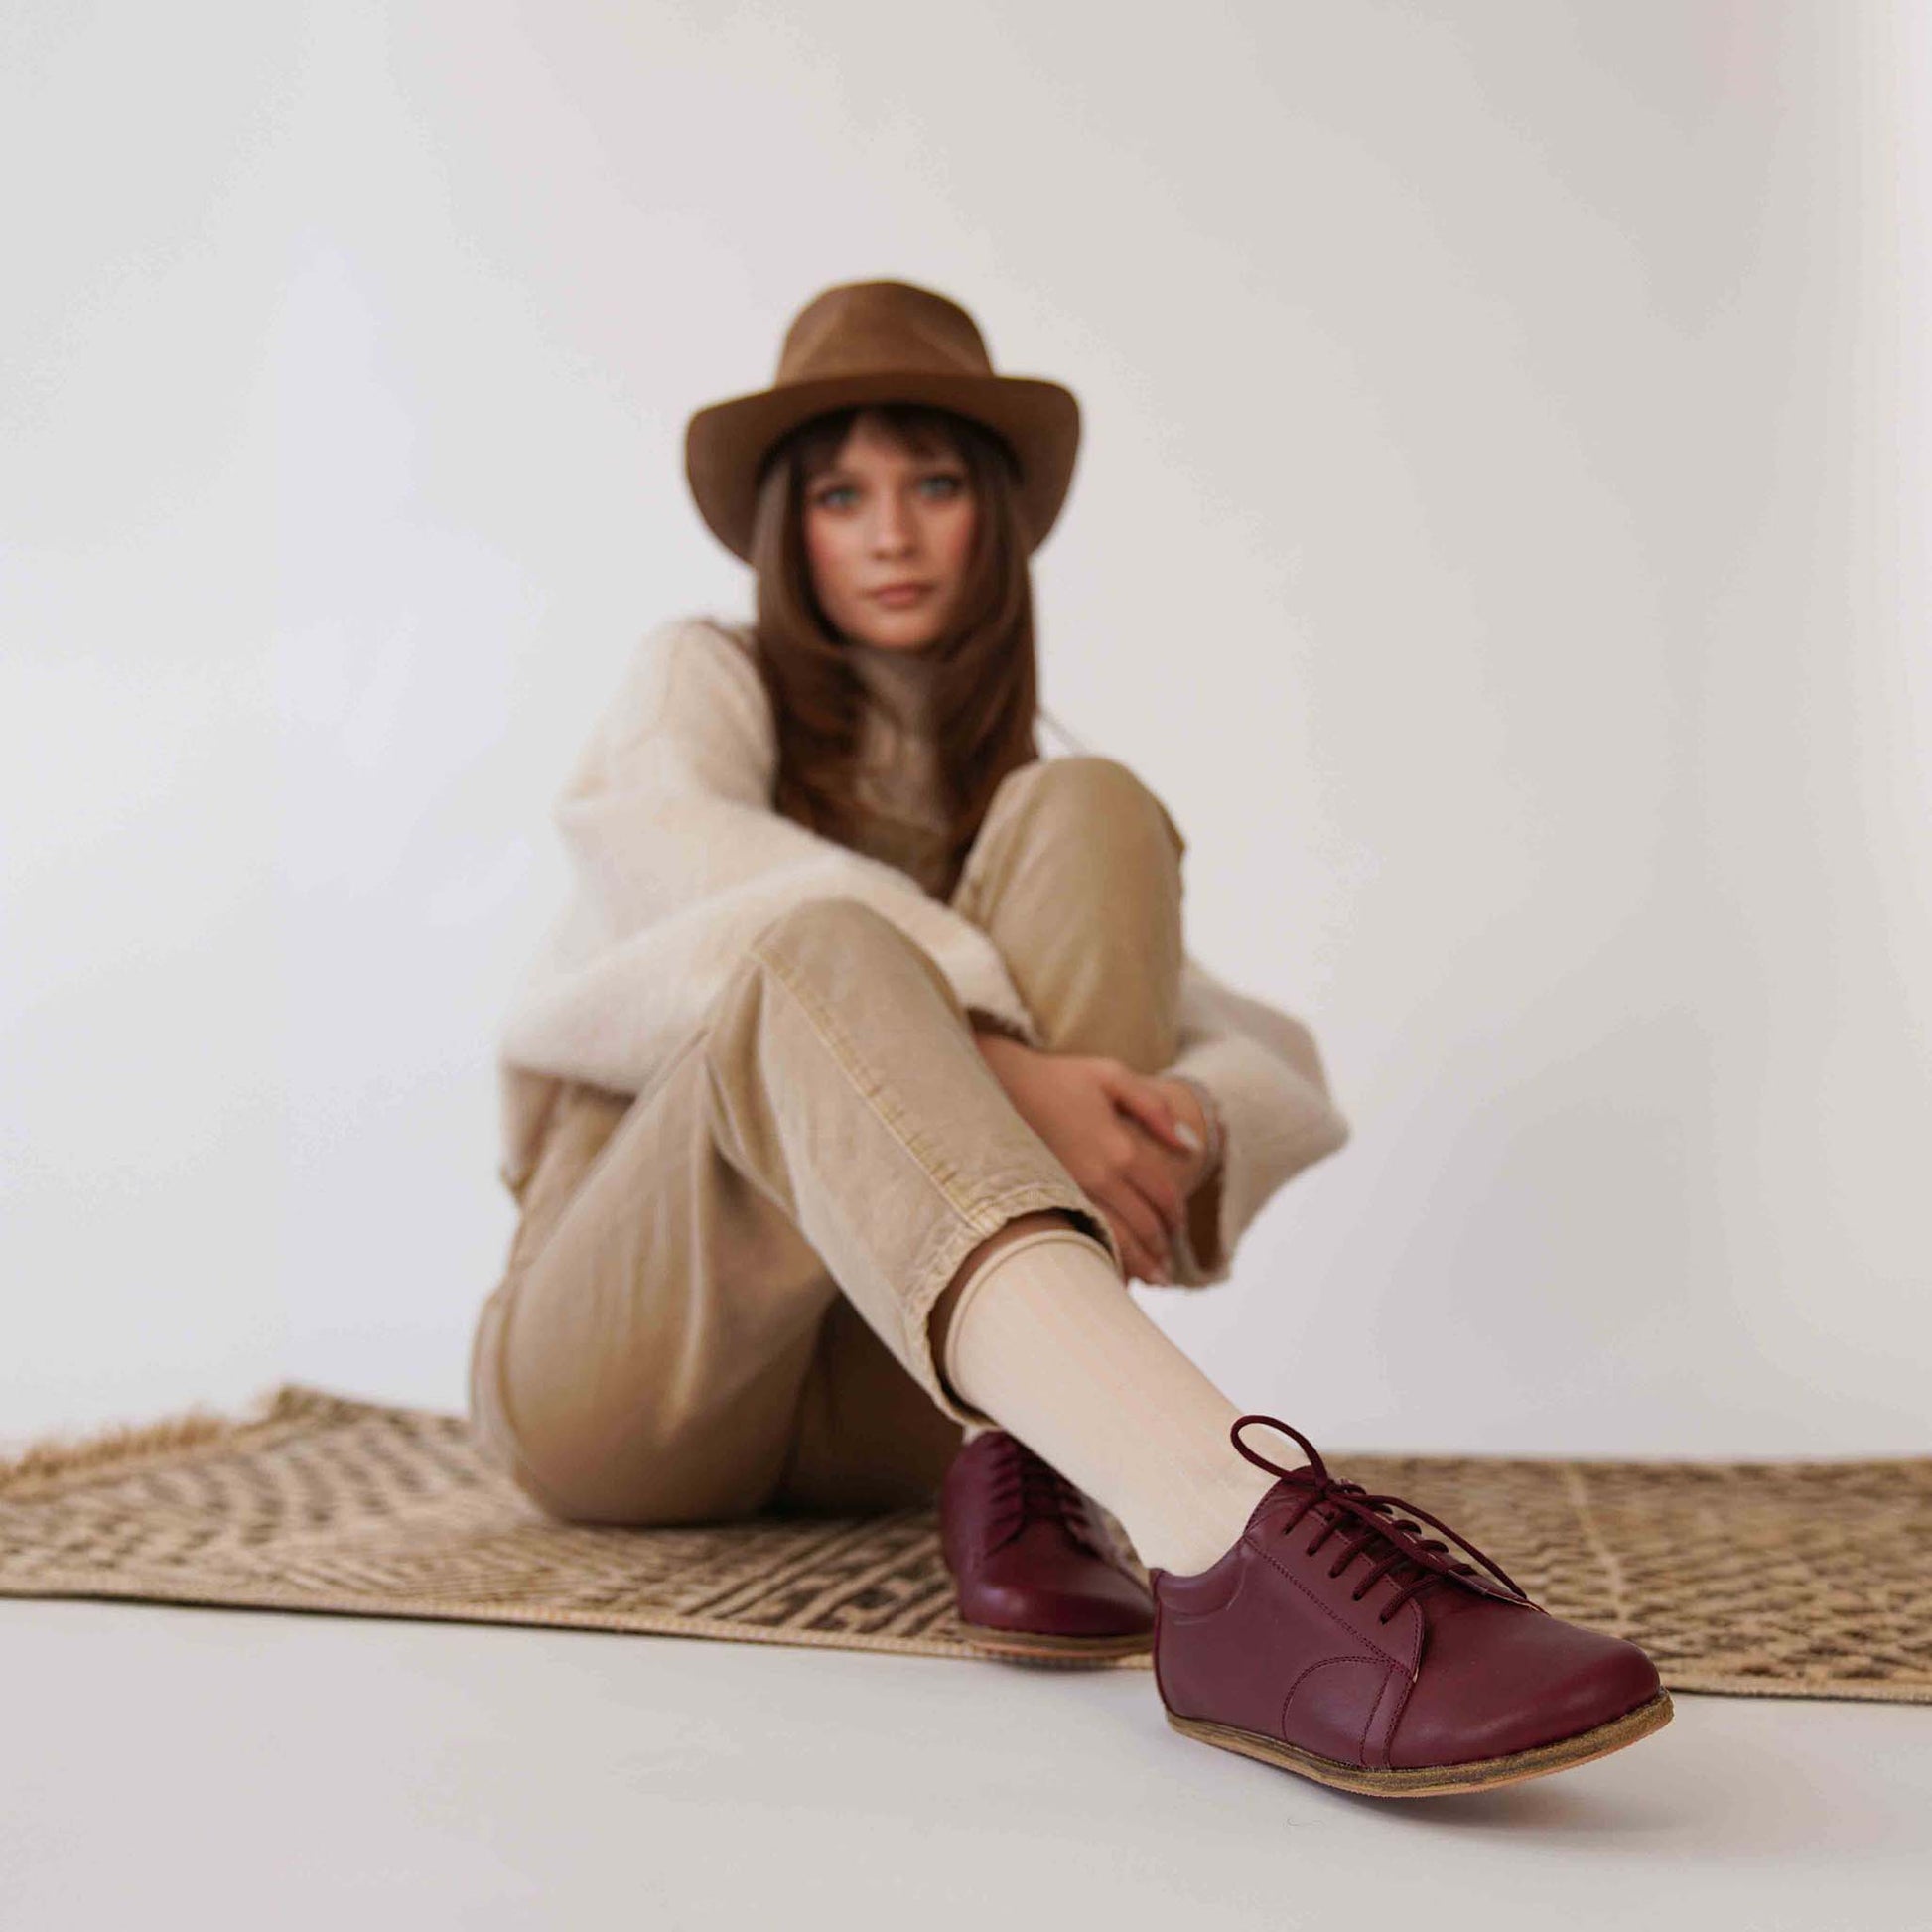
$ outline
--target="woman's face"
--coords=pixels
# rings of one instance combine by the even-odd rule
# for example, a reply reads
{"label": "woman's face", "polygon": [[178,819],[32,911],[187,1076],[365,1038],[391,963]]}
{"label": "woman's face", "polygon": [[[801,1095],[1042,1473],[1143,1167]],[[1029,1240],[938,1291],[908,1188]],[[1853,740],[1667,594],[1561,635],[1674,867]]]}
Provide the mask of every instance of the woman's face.
{"label": "woman's face", "polygon": [[[869,411],[860,414],[831,467],[813,476],[804,486],[803,536],[816,594],[830,621],[844,636],[884,647],[917,649],[944,634],[958,602],[975,531],[977,510],[966,466],[952,455],[914,456],[888,440]],[[921,594],[902,601],[881,600],[878,592],[903,582],[924,586]]]}

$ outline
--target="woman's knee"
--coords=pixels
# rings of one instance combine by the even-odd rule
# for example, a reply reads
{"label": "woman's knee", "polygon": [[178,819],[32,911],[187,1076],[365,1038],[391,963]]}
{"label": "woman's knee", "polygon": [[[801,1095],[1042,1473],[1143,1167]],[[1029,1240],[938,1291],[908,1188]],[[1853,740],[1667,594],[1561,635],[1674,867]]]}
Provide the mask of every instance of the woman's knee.
{"label": "woman's knee", "polygon": [[933,959],[906,930],[866,901],[846,895],[805,900],[788,908],[761,928],[739,969],[740,980],[772,969],[796,987],[804,987],[830,1006],[854,998],[871,1001],[890,999],[898,993],[922,995],[926,986],[945,991],[948,983]]}
{"label": "woman's knee", "polygon": [[1010,772],[998,788],[988,814],[989,825],[997,814],[1020,817],[1082,818],[1116,829],[1141,821],[1170,840],[1177,857],[1185,850],[1185,841],[1163,800],[1126,762],[1100,754],[1079,754],[1036,759]]}
{"label": "woman's knee", "polygon": [[792,960],[823,958],[847,960],[860,951],[916,949],[916,943],[900,927],[865,900],[849,896],[833,896],[803,900],[785,909],[759,930],[750,951],[754,957],[760,954]]}

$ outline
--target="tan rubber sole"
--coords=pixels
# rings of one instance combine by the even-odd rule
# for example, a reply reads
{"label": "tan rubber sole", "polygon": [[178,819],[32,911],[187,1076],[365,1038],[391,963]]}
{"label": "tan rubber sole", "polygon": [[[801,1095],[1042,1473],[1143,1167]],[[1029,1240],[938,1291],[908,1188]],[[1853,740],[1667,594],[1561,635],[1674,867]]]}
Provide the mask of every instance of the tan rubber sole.
{"label": "tan rubber sole", "polygon": [[1244,1729],[1167,1713],[1170,1725],[1187,1736],[1296,1772],[1338,1789],[1377,1797],[1421,1797],[1488,1789],[1565,1769],[1610,1754],[1660,1729],[1674,1715],[1669,1692],[1661,1690],[1655,1698],[1613,1721],[1574,1736],[1518,1753],[1450,1765],[1377,1771],[1344,1764]]}
{"label": "tan rubber sole", "polygon": [[960,1621],[958,1629],[975,1650],[1013,1661],[1064,1664],[1097,1663],[1148,1652],[1152,1647],[1152,1631],[1092,1637],[1054,1635],[1049,1633],[1015,1631]]}

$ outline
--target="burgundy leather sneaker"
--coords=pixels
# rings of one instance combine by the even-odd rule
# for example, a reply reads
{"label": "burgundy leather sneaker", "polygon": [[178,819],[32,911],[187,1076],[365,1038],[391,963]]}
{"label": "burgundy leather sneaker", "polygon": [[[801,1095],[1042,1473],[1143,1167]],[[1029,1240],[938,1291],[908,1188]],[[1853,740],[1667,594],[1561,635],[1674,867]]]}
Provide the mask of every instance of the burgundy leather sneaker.
{"label": "burgundy leather sneaker", "polygon": [[1148,1650],[1155,1613],[1150,1591],[1120,1552],[1087,1494],[1008,1432],[991,1429],[960,1449],[942,1481],[939,1502],[942,1551],[956,1586],[960,1626],[973,1647],[1012,1659],[1059,1663],[1105,1660]]}
{"label": "burgundy leather sneaker", "polygon": [[[1425,1510],[1333,1476],[1306,1436],[1273,1417],[1244,1414],[1230,1429],[1238,1452],[1281,1477],[1259,1500],[1236,1544],[1210,1568],[1188,1576],[1154,1568],[1156,1683],[1171,1725],[1184,1734],[1355,1793],[1420,1797],[1491,1787],[1582,1764],[1631,1743],[1669,1723],[1673,1707],[1649,1658],[1637,1645],[1548,1614],[1472,1544]],[[1294,1439],[1309,1455],[1308,1466],[1285,1470],[1242,1444],[1240,1431],[1261,1422]],[[1496,1580],[1455,1558],[1411,1516],[1449,1535]]]}

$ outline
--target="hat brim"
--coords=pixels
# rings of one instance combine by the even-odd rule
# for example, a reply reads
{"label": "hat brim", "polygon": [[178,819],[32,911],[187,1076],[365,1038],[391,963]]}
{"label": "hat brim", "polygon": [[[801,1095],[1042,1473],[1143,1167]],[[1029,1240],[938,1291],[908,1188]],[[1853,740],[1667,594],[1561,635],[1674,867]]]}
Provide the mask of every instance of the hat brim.
{"label": "hat brim", "polygon": [[759,465],[773,443],[791,429],[824,411],[871,402],[912,402],[948,407],[1000,433],[1013,448],[1022,473],[1016,491],[1031,550],[1036,549],[1053,527],[1070,488],[1082,425],[1078,400],[1064,384],[1024,375],[872,372],[799,381],[708,405],[691,416],[684,435],[687,482],[707,526],[731,552],[749,563]]}

